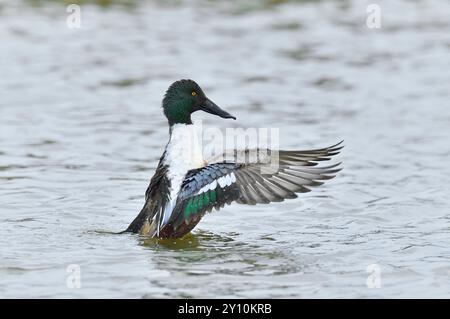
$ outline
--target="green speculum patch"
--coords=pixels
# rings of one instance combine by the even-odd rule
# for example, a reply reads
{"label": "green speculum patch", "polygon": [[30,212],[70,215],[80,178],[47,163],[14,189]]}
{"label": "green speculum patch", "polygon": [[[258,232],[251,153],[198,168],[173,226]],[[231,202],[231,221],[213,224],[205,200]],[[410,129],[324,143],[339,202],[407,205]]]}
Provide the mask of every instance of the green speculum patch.
{"label": "green speculum patch", "polygon": [[184,215],[185,219],[189,219],[191,215],[197,214],[199,210],[215,202],[217,198],[217,194],[215,188],[214,190],[210,190],[195,197],[188,200],[184,210]]}

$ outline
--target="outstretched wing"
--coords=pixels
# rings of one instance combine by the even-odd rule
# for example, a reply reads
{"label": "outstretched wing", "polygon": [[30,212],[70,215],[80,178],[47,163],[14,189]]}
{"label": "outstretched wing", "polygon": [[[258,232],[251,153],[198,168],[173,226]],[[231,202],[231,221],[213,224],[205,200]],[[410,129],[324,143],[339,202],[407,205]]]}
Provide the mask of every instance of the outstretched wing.
{"label": "outstretched wing", "polygon": [[330,160],[332,156],[337,155],[342,147],[340,143],[329,147],[320,149],[299,151],[273,151],[266,149],[247,150],[240,152],[233,152],[232,157],[225,155],[224,162],[211,164],[199,169],[190,171],[187,175],[181,187],[174,214],[171,218],[171,223],[176,230],[183,222],[187,225],[196,224],[206,211],[210,211],[214,208],[218,209],[234,201],[239,203],[252,205],[260,203],[280,202],[288,198],[297,198],[296,193],[309,192],[311,187],[322,185],[324,180],[332,179],[339,170],[340,163],[322,166],[318,165],[321,161]]}
{"label": "outstretched wing", "polygon": [[204,214],[206,212],[210,211],[214,208],[219,209],[225,205],[231,203],[240,197],[240,190],[236,182],[236,172],[241,166],[240,164],[230,163],[214,163],[199,169],[189,171],[181,187],[177,202],[174,211],[173,226],[176,230],[183,222],[188,225],[196,224]]}

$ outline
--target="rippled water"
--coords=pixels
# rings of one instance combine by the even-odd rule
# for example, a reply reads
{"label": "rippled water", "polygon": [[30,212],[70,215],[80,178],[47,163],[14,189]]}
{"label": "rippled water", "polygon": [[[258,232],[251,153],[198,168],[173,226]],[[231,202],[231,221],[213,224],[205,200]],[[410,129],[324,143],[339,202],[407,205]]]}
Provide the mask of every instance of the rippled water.
{"label": "rippled water", "polygon": [[[139,298],[172,297],[450,297],[450,170],[447,162],[450,158],[450,74],[449,1],[382,1],[382,29],[372,30],[365,26],[367,1],[247,2],[186,1],[171,6],[147,1],[136,5],[82,5],[82,29],[72,30],[65,27],[66,7],[51,1],[1,2],[0,7],[0,297],[134,297]],[[235,204],[205,217],[190,237],[174,242],[157,242],[134,235],[113,235],[106,233],[123,230],[139,211],[144,201],[144,193],[169,133],[159,105],[164,91],[173,80],[189,77],[198,81],[212,99],[239,118],[234,123],[198,113],[194,118],[214,127],[280,127],[280,147],[292,149],[326,146],[345,138],[344,169],[337,178],[312,192],[283,203],[250,207]],[[81,289],[67,287],[67,267],[73,263],[81,268]],[[366,282],[379,272],[367,273],[367,269],[380,269],[381,288],[368,289]]]}

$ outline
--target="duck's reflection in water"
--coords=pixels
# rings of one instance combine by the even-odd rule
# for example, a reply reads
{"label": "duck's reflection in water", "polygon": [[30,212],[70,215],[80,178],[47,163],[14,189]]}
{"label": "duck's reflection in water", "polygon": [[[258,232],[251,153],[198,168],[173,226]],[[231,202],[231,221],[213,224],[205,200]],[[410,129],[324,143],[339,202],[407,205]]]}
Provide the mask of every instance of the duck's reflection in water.
{"label": "duck's reflection in water", "polygon": [[245,275],[276,275],[294,273],[305,269],[307,264],[296,256],[287,253],[284,249],[274,246],[274,241],[261,239],[257,242],[244,242],[239,240],[240,234],[236,233],[228,233],[216,234],[209,232],[198,230],[193,234],[189,234],[179,239],[159,239],[139,237],[139,244],[152,251],[151,260],[158,269],[179,273],[180,272],[191,275],[222,274]]}
{"label": "duck's reflection in water", "polygon": [[292,253],[292,243],[288,243],[274,240],[269,236],[252,240],[243,234],[235,233],[223,233],[219,234],[198,230],[180,239],[160,240],[149,238],[139,237],[139,244],[149,251],[149,262],[152,268],[156,269],[165,275],[149,279],[150,286],[145,298],[162,297],[180,298],[193,297],[207,297],[219,292],[225,296],[240,295],[258,297],[266,285],[274,287],[274,297],[285,291],[297,291],[291,287],[298,285],[300,276],[306,272],[311,272],[315,265],[315,261],[309,258]]}
{"label": "duck's reflection in water", "polygon": [[150,249],[175,251],[182,250],[188,251],[197,250],[207,250],[212,247],[220,243],[228,243],[234,241],[232,237],[235,233],[230,233],[226,235],[219,235],[205,231],[199,230],[194,233],[189,233],[182,238],[170,239],[161,239],[144,236],[139,237],[139,243],[140,245]]}

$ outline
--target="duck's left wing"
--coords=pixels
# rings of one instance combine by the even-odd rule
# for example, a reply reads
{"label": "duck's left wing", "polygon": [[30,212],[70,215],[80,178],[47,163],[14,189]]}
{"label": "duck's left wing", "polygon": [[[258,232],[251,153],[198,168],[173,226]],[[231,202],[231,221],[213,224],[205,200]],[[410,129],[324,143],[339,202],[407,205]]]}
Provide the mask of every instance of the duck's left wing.
{"label": "duck's left wing", "polygon": [[176,205],[174,210],[175,214],[171,218],[171,223],[176,230],[183,222],[187,224],[196,223],[206,212],[210,211],[214,208],[219,209],[226,204],[230,204],[241,196],[239,187],[237,183],[236,171],[243,165],[232,163],[214,163],[199,169],[189,171],[181,186]]}
{"label": "duck's left wing", "polygon": [[309,192],[311,187],[322,185],[322,180],[332,179],[339,170],[339,163],[331,165],[317,165],[322,161],[330,160],[334,155],[338,154],[342,147],[340,143],[329,147],[320,149],[299,151],[274,151],[258,149],[244,151],[244,158],[235,155],[232,163],[226,162],[211,164],[199,169],[190,171],[182,184],[172,219],[172,225],[176,228],[184,222],[188,224],[199,220],[205,212],[210,211],[214,208],[219,209],[225,205],[235,201],[239,203],[253,205],[259,203],[281,202],[285,199],[297,197],[296,193]]}

